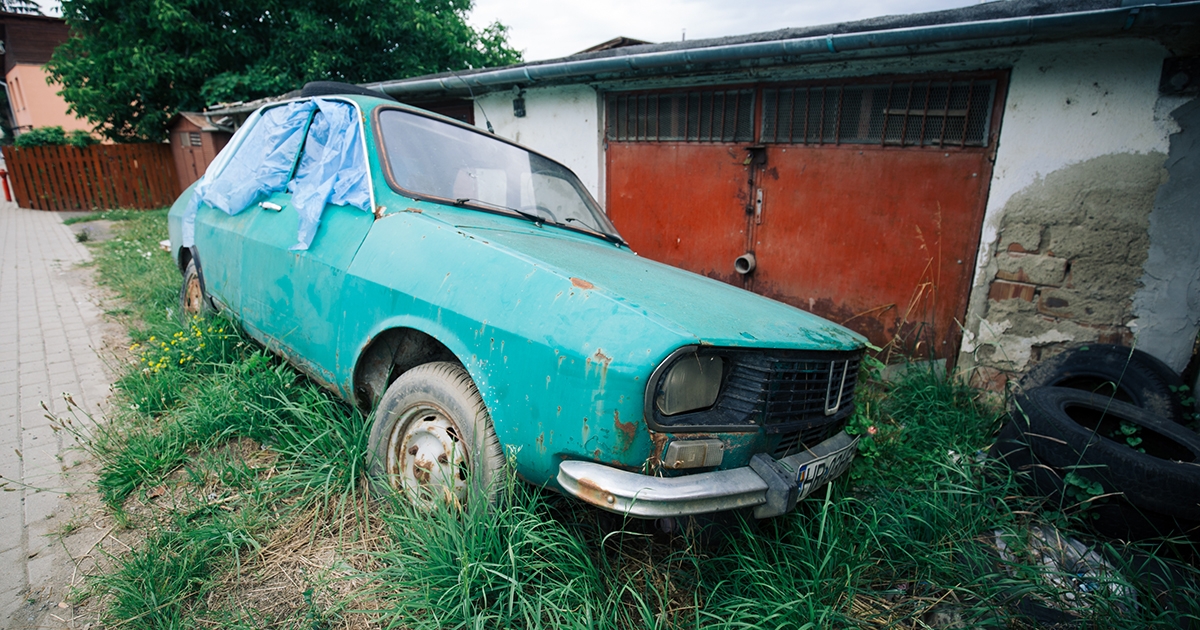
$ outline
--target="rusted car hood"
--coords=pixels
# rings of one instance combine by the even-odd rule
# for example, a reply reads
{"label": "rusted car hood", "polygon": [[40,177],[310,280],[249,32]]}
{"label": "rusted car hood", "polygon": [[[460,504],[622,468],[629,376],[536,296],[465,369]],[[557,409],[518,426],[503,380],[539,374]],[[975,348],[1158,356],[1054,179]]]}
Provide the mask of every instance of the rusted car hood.
{"label": "rusted car hood", "polygon": [[843,327],[788,305],[744,291],[721,282],[637,256],[628,250],[585,235],[579,235],[551,226],[513,226],[510,219],[483,216],[459,223],[455,227],[481,240],[497,245],[569,279],[573,286],[642,314],[674,332],[695,338],[696,343],[720,346],[839,350],[851,350],[863,347],[866,339]]}

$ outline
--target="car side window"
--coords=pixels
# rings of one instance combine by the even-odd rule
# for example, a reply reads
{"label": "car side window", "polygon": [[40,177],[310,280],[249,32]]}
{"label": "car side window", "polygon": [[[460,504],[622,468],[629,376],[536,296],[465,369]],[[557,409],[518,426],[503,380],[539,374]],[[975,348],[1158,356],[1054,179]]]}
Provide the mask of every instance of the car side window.
{"label": "car side window", "polygon": [[[234,149],[230,158],[213,164],[197,184],[184,215],[184,245],[192,245],[195,213],[201,203],[207,203],[231,215],[241,212],[266,196],[287,189],[293,194],[292,204],[300,217],[297,243],[290,249],[303,251],[312,243],[325,205],[345,205],[372,212],[372,201],[359,116],[355,105],[341,100],[315,99],[295,102],[260,110],[238,134],[243,136],[230,142]],[[297,158],[303,143],[304,153],[297,165]]]}

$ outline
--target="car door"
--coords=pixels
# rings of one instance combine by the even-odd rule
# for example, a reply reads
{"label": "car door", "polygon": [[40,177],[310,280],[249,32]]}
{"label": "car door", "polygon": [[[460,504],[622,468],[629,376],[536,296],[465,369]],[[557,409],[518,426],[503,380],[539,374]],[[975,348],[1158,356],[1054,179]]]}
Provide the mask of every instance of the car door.
{"label": "car door", "polygon": [[[343,150],[362,151],[361,141],[348,140],[339,144],[335,138],[351,135],[361,138],[362,129],[344,129],[338,125],[361,126],[361,116],[356,115],[333,120],[326,109],[316,111],[303,144],[304,149],[287,190],[275,192],[250,211],[252,220],[245,234],[241,275],[241,314],[244,327],[271,347],[281,352],[326,384],[335,384],[338,333],[348,310],[343,289],[346,273],[355,254],[374,221],[369,202],[352,205],[341,203],[324,203],[316,214],[319,220],[308,244],[302,234],[306,204],[315,198],[301,189],[306,177],[320,177],[320,158],[313,158],[317,152]],[[346,165],[325,160],[326,173]]]}
{"label": "car door", "polygon": [[201,205],[196,212],[194,235],[195,248],[201,253],[201,266],[206,290],[223,310],[233,313],[241,313],[241,283],[243,254],[242,247],[253,217],[248,212],[231,215],[209,205]]}
{"label": "car door", "polygon": [[194,246],[198,254],[206,289],[223,310],[238,316],[243,312],[243,283],[246,243],[254,218],[251,210],[263,196],[284,186],[294,170],[302,139],[314,106],[307,102],[293,102],[264,109],[254,113],[196,185],[182,220],[182,239],[185,246]]}

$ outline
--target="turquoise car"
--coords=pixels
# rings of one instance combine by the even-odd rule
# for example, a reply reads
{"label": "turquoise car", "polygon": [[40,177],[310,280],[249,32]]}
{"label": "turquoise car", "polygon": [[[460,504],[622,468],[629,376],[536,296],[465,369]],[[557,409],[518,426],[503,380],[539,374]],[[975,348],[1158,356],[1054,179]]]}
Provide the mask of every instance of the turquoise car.
{"label": "turquoise car", "polygon": [[562,492],[612,512],[655,519],[746,508],[759,518],[785,514],[802,498],[849,467],[857,441],[844,430],[852,411],[864,338],[819,317],[717,281],[639,257],[630,249],[574,174],[551,159],[494,135],[352,86],[311,86],[296,99],[269,104],[251,115],[203,177],[182,195],[170,211],[171,250],[183,275],[181,308],[192,315],[216,309],[238,321],[250,335],[355,406],[373,411],[368,458],[371,475],[417,504],[457,503],[489,497],[504,474]]}

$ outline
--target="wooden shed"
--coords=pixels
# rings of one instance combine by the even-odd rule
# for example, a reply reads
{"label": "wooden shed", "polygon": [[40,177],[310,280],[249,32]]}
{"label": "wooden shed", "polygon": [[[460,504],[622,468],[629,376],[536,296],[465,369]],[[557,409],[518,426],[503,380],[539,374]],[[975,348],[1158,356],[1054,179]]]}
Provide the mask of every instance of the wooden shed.
{"label": "wooden shed", "polygon": [[228,142],[233,134],[214,125],[205,114],[194,112],[180,112],[171,121],[169,127],[169,139],[179,180],[180,190],[184,190],[203,175],[208,166]]}

